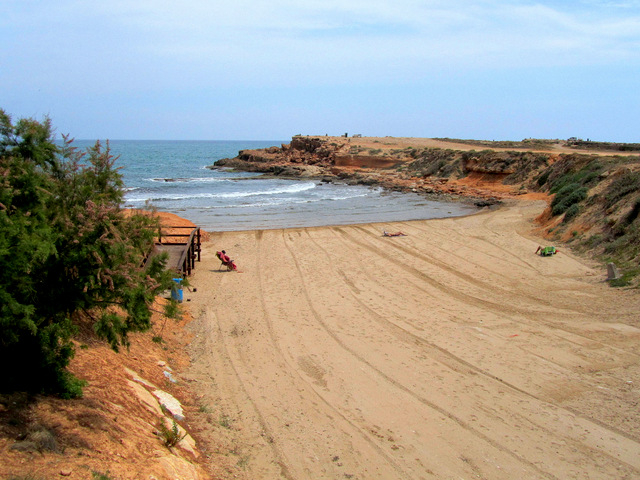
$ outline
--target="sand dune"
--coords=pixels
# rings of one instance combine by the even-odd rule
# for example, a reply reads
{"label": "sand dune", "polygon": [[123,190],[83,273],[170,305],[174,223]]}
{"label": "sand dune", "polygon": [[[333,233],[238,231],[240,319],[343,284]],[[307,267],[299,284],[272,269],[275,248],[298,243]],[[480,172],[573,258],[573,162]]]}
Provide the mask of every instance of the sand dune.
{"label": "sand dune", "polygon": [[[605,272],[564,251],[549,259],[533,254],[541,240],[529,236],[531,220],[544,209],[542,204],[522,202],[491,212],[456,219],[298,229],[213,233],[191,283],[198,291],[190,295],[196,337],[192,346],[191,379],[203,402],[230,420],[225,429],[213,422],[201,436],[220,439],[223,434],[250,479],[534,479],[640,478],[640,419],[637,414],[640,384],[639,323],[640,295],[606,286]],[[219,272],[215,251],[224,248],[235,259],[242,273]],[[384,238],[381,231],[403,230],[408,236]]]}

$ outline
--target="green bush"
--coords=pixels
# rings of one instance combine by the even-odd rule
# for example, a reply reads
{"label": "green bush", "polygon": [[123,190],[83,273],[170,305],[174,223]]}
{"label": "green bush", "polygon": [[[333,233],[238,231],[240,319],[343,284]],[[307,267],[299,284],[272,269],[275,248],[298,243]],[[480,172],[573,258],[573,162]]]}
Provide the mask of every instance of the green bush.
{"label": "green bush", "polygon": [[544,172],[538,177],[537,182],[538,186],[543,186],[547,181],[549,177],[551,170],[550,171],[549,169]]}
{"label": "green bush", "polygon": [[549,190],[550,193],[553,194],[557,193],[560,190],[571,184],[577,184],[573,180],[573,175],[569,174],[565,174],[555,179],[550,183]]}
{"label": "green bush", "polygon": [[600,245],[604,242],[604,237],[600,234],[595,234],[585,238],[581,243],[581,246],[587,249],[594,249]]}
{"label": "green bush", "polygon": [[580,184],[575,182],[573,183],[565,184],[562,188],[558,189],[556,189],[552,192],[556,194],[557,195],[553,198],[562,198],[567,196],[573,192],[578,190],[582,188]]}
{"label": "green bush", "polygon": [[613,254],[624,257],[624,261],[630,261],[639,256],[640,254],[640,225],[636,222],[625,229],[623,233],[616,238],[605,247],[605,253]]}
{"label": "green bush", "polygon": [[[563,174],[552,180],[549,186],[549,190],[552,194],[557,193],[561,190],[570,185],[576,184],[579,186],[591,187],[597,182],[604,167],[598,160],[594,160],[577,171],[570,171]],[[542,186],[546,181],[549,176],[548,174],[543,183],[538,184]]]}
{"label": "green bush", "polygon": [[614,180],[609,186],[604,194],[606,208],[610,208],[624,197],[631,193],[640,191],[640,172],[627,172]]}
{"label": "green bush", "polygon": [[563,223],[568,223],[580,213],[580,206],[576,203],[567,208],[563,219]]}
{"label": "green bush", "polygon": [[557,192],[551,204],[552,211],[552,215],[555,216],[562,214],[570,207],[584,200],[587,196],[588,189],[575,184],[571,184],[564,187],[564,188]]}
{"label": "green bush", "polygon": [[157,222],[143,215],[126,215],[120,207],[123,196],[123,183],[108,145],[104,147],[99,143],[85,152],[78,151],[66,137],[62,148],[54,143],[50,121],[22,119],[14,124],[4,110],[0,111],[0,364],[6,366],[0,388],[3,392],[17,390],[53,393],[69,398],[81,396],[83,382],[72,376],[66,368],[74,353],[72,339],[80,321],[91,322],[96,333],[115,349],[128,344],[127,333],[149,329],[151,314],[150,307],[156,295],[171,285],[171,275],[164,269],[165,257],[153,258],[142,267],[142,260],[152,247]]}

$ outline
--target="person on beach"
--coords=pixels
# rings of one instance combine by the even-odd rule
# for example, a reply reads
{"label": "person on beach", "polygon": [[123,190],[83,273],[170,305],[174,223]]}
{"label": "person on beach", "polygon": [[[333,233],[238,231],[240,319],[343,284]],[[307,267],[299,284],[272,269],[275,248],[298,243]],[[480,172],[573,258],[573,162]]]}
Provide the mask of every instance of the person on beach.
{"label": "person on beach", "polygon": [[388,237],[401,236],[405,236],[407,235],[400,231],[393,233],[383,231],[383,236]]}
{"label": "person on beach", "polygon": [[222,265],[226,266],[229,271],[233,270],[237,270],[237,267],[232,259],[226,254],[225,250],[220,251],[216,252],[217,257],[221,260],[221,267]]}

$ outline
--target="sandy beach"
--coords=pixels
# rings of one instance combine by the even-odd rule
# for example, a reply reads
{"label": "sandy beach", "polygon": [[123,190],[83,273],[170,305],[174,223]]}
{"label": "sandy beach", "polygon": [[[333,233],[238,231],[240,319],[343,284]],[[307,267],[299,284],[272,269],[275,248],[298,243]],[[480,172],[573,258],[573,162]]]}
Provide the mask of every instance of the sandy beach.
{"label": "sandy beach", "polygon": [[[216,445],[214,455],[234,456],[246,479],[607,479],[640,478],[640,355],[638,351],[640,296],[636,292],[608,287],[604,269],[564,250],[547,259],[533,254],[543,241],[531,235],[534,218],[544,210],[545,202],[523,201],[468,217],[383,224],[212,233],[190,283],[197,291],[186,294],[194,318],[189,379],[213,420],[196,433],[199,439]],[[240,273],[222,271],[215,252],[224,248],[238,265]],[[383,237],[382,231],[404,231],[405,237]]]}

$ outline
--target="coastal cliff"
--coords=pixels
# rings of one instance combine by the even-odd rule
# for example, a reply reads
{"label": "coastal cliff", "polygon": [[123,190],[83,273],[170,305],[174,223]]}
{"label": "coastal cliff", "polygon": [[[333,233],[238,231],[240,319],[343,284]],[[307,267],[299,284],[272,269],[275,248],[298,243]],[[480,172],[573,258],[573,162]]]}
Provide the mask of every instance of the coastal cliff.
{"label": "coastal cliff", "polygon": [[464,152],[434,148],[417,149],[410,147],[402,149],[367,148],[350,139],[343,139],[315,137],[293,137],[290,144],[258,150],[242,150],[234,159],[221,159],[214,166],[281,176],[322,178],[324,182],[339,181],[351,184],[376,185],[389,189],[415,192],[427,195],[445,196],[451,199],[467,199],[486,205],[496,203],[504,197],[523,193],[512,188],[500,189],[487,189],[469,182],[456,182],[475,174],[480,174],[482,183],[500,181],[506,184],[515,183],[505,177],[520,171],[519,165],[507,153],[481,157]]}
{"label": "coastal cliff", "polygon": [[279,176],[317,178],[324,182],[342,182],[350,184],[375,185],[392,190],[409,191],[435,198],[472,202],[478,206],[490,206],[510,198],[545,199],[550,205],[538,219],[538,232],[553,241],[569,242],[577,250],[595,254],[605,261],[615,261],[625,268],[626,282],[640,273],[640,158],[634,144],[606,144],[608,149],[584,148],[583,144],[553,140],[524,140],[520,142],[499,142],[381,137],[356,137],[302,136],[293,136],[291,143],[258,150],[242,150],[236,158],[219,160],[212,168],[230,168]]}

